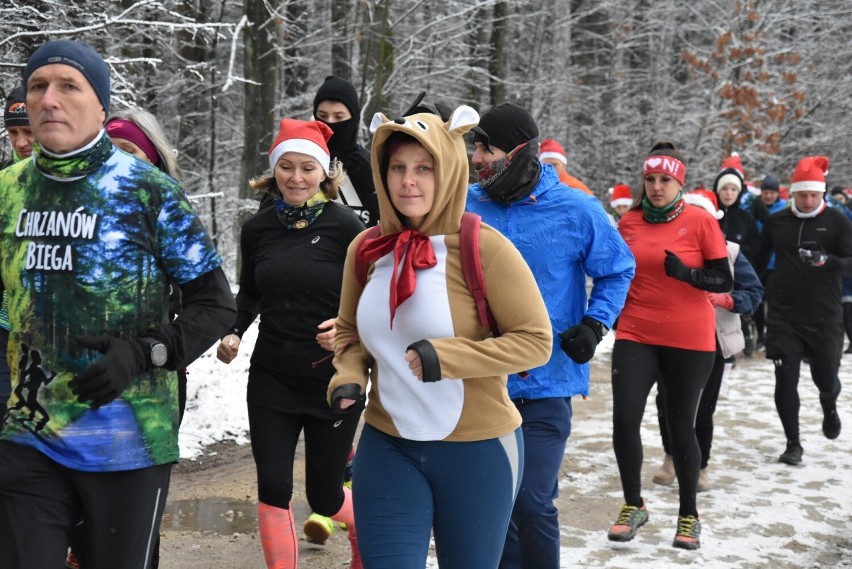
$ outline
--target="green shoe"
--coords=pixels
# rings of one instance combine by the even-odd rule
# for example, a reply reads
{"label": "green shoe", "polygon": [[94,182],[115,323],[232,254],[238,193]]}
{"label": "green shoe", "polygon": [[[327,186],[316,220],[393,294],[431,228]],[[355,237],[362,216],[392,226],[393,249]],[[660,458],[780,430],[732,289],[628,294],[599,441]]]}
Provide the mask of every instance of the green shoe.
{"label": "green shoe", "polygon": [[632,540],[635,535],[637,530],[648,521],[649,516],[643,499],[643,504],[641,508],[624,504],[615,523],[610,529],[608,533],[608,540],[613,541],[624,542]]}
{"label": "green shoe", "polygon": [[323,545],[327,540],[335,531],[335,522],[330,518],[320,515],[316,513],[312,513],[302,528],[306,536],[306,540],[310,543],[318,545]]}
{"label": "green shoe", "polygon": [[673,547],[689,550],[696,550],[700,548],[700,541],[701,523],[699,519],[692,515],[682,517],[678,517],[678,521],[676,535],[673,542]]}

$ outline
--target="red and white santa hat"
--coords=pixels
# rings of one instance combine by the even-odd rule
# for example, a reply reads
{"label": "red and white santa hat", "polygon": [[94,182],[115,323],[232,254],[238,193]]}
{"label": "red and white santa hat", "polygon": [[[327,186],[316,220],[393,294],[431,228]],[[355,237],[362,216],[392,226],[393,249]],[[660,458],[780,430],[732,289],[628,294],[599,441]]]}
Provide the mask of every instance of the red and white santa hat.
{"label": "red and white santa hat", "polygon": [[791,181],[789,191],[792,193],[798,191],[809,191],[826,192],[826,187],[825,176],[828,172],[829,166],[829,159],[824,156],[810,156],[801,159],[796,166]]}
{"label": "red and white santa hat", "polygon": [[633,203],[633,199],[630,187],[625,184],[617,184],[608,190],[611,195],[610,206],[614,208],[621,205],[625,205],[629,206]]}
{"label": "red and white santa hat", "polygon": [[310,156],[318,162],[325,173],[329,174],[330,160],[330,153],[327,142],[334,133],[325,123],[318,121],[305,121],[293,119],[281,119],[278,135],[269,150],[269,156],[270,168],[274,169],[281,156],[288,152],[296,152]]}
{"label": "red and white santa hat", "polygon": [[546,138],[540,142],[540,160],[544,160],[548,158],[555,159],[567,166],[567,158],[565,150],[558,142],[551,138]]}
{"label": "red and white santa hat", "polygon": [[715,219],[720,220],[724,215],[724,213],[718,209],[718,203],[716,193],[705,189],[699,189],[684,194],[683,198],[686,203],[701,207],[710,213]]}
{"label": "red and white santa hat", "polygon": [[738,171],[741,176],[745,179],[745,174],[741,159],[737,152],[732,152],[728,157],[724,159],[720,168],[720,172],[728,168],[732,168]]}

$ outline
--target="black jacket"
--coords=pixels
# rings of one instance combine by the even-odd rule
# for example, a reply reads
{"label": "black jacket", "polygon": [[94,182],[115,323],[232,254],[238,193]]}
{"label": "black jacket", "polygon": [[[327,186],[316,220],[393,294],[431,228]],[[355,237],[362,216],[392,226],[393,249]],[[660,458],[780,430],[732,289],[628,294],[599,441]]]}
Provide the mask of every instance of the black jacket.
{"label": "black jacket", "polygon": [[[795,322],[822,323],[838,322],[842,321],[841,298],[841,278],[852,276],[852,222],[838,211],[827,207],[814,218],[797,218],[790,209],[785,209],[768,217],[759,239],[754,259],[754,265],[759,274],[763,273],[773,252],[777,255],[773,276],[769,283],[768,295],[771,301],[768,305],[769,315]],[[829,254],[829,260],[821,267],[813,267],[802,261],[799,255],[799,248],[818,249]]]}

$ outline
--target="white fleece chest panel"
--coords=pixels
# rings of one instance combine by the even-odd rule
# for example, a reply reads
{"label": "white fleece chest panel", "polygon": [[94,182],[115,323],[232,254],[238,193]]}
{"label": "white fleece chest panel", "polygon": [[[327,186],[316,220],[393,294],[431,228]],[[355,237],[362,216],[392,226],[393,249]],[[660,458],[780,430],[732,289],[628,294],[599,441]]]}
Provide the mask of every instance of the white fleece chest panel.
{"label": "white fleece chest panel", "polygon": [[413,440],[443,440],[453,432],[461,416],[464,400],[464,385],[462,381],[447,378],[431,383],[421,382],[412,374],[405,359],[406,347],[417,341],[451,337],[455,335],[451,314],[446,275],[446,262],[447,252],[443,236],[430,237],[437,260],[436,267],[416,271],[416,288],[414,294],[397,308],[392,329],[390,325],[389,289],[393,266],[393,252],[377,260],[373,273],[360,298],[357,313],[357,324],[361,341],[375,358],[377,367],[377,380],[372,388],[378,391],[382,404],[401,436]]}

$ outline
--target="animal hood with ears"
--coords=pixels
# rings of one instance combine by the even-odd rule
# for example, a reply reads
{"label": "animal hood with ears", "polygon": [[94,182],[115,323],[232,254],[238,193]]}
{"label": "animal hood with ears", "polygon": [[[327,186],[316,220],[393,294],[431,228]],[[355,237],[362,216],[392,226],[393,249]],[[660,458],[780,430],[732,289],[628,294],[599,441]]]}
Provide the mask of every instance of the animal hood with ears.
{"label": "animal hood with ears", "polygon": [[386,187],[385,174],[382,170],[387,164],[385,157],[385,142],[392,133],[401,132],[409,135],[418,141],[434,158],[435,194],[432,208],[420,228],[420,232],[427,235],[455,234],[460,232],[461,218],[465,207],[469,173],[468,159],[464,135],[479,123],[479,114],[469,106],[459,106],[445,123],[438,115],[422,113],[390,120],[382,113],[375,113],[370,128],[374,135],[372,146],[372,162],[373,176],[380,208],[380,217],[383,236],[404,230],[402,222],[392,204]]}

